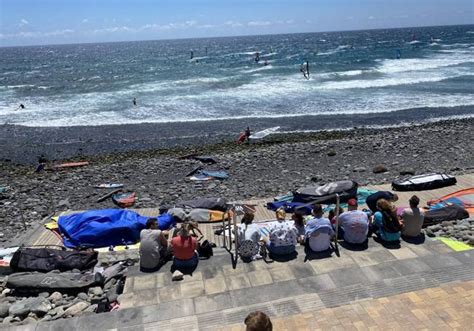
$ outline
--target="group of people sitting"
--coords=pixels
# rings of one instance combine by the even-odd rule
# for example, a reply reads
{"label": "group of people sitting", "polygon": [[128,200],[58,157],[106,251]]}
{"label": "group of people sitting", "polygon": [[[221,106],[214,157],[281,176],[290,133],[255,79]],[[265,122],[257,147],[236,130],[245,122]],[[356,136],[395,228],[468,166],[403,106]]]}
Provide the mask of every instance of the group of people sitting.
{"label": "group of people sitting", "polygon": [[331,243],[334,239],[337,226],[338,234],[338,239],[342,239],[349,245],[366,245],[368,238],[374,234],[383,242],[392,242],[399,241],[401,236],[412,239],[420,236],[424,218],[422,211],[418,208],[419,198],[414,195],[409,200],[410,207],[398,214],[392,203],[398,200],[398,196],[387,191],[380,191],[369,196],[366,201],[370,210],[358,210],[358,202],[355,198],[348,200],[348,210],[344,212],[341,207],[339,211],[339,218],[335,216],[337,211],[333,209],[329,213],[328,217],[324,217],[323,207],[319,203],[313,206],[311,215],[305,216],[297,211],[292,214],[292,221],[286,219],[285,209],[277,209],[276,214],[276,221],[268,223],[263,235],[259,226],[253,223],[253,214],[245,214],[238,228],[239,254],[244,260],[265,257],[267,249],[274,256],[287,256],[295,253],[297,243],[301,244],[313,252],[325,252],[331,250]]}
{"label": "group of people sitting", "polygon": [[198,252],[198,242],[202,237],[202,233],[195,223],[189,222],[181,223],[179,229],[174,228],[170,231],[165,231],[159,230],[156,218],[147,219],[146,228],[140,232],[140,267],[142,271],[151,272],[158,270],[164,264],[169,260],[173,260],[172,270],[178,270],[184,274],[195,269],[199,261]]}

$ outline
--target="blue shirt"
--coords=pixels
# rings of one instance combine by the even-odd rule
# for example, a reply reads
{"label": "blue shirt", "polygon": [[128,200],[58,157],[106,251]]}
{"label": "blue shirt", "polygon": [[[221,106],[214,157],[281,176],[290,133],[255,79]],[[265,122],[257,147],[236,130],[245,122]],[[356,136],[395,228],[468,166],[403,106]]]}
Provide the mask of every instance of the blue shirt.
{"label": "blue shirt", "polygon": [[369,221],[366,213],[362,211],[355,210],[353,211],[349,211],[342,213],[339,217],[339,226],[343,229],[344,233],[344,240],[349,243],[358,244],[365,242],[367,238],[368,230],[368,225]]}
{"label": "blue shirt", "polygon": [[378,229],[377,232],[380,236],[382,240],[387,241],[398,241],[400,238],[400,231],[393,233],[385,232],[384,230],[383,221],[383,217],[382,213],[378,211],[374,215],[374,222],[377,226]]}

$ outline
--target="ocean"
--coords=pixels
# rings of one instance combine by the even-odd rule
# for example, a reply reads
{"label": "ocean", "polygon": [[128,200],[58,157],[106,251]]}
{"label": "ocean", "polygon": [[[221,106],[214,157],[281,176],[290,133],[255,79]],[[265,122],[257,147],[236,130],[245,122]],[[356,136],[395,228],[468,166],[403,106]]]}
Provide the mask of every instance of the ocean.
{"label": "ocean", "polygon": [[[291,130],[323,129],[317,118],[324,117],[326,127],[343,129],[352,125],[395,125],[411,122],[418,123],[443,119],[473,117],[474,95],[474,25],[454,26],[256,36],[64,45],[0,48],[0,123],[39,127],[86,126],[140,123],[187,122],[236,119],[261,122],[265,119],[283,124],[295,117],[307,116],[312,119],[300,127],[292,126]],[[309,80],[300,71],[300,64],[309,61]],[[258,51],[260,62],[255,62],[255,55]],[[26,109],[17,110],[21,102]],[[137,105],[132,104],[135,97]]]}

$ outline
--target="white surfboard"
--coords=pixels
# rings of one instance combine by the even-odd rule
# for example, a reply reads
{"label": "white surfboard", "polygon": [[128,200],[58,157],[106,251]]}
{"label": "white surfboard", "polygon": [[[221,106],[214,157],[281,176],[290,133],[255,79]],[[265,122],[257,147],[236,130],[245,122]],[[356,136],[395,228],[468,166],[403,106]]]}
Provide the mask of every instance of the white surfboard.
{"label": "white surfboard", "polygon": [[274,127],[263,130],[250,135],[249,139],[261,139],[269,135],[277,132],[280,128],[280,126],[276,126],[278,127]]}

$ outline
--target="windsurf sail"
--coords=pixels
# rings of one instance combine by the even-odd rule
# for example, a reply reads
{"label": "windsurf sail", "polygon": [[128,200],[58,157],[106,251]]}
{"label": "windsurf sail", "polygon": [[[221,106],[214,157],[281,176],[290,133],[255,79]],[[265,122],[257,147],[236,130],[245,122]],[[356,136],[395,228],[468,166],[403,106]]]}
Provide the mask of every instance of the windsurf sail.
{"label": "windsurf sail", "polygon": [[462,190],[447,195],[438,199],[435,199],[428,202],[430,209],[440,208],[446,205],[452,204],[456,204],[461,206],[465,209],[471,214],[474,214],[474,188],[470,188]]}
{"label": "windsurf sail", "polygon": [[248,138],[253,139],[261,139],[271,134],[273,134],[277,132],[280,128],[279,126],[275,127],[274,127],[259,131],[249,136],[251,137]]}
{"label": "windsurf sail", "polygon": [[190,59],[193,59],[194,57],[194,53],[192,50],[190,53]]}
{"label": "windsurf sail", "polygon": [[300,67],[300,72],[302,72],[304,77],[307,79],[309,79],[310,75],[309,68],[309,62],[307,61],[303,63],[302,63]]}

